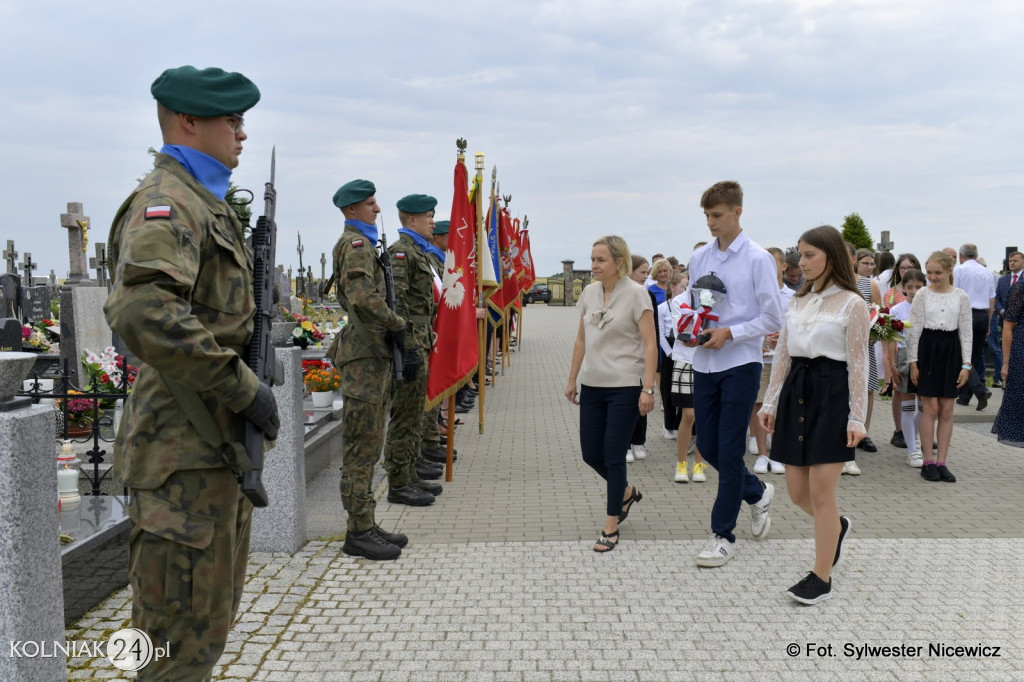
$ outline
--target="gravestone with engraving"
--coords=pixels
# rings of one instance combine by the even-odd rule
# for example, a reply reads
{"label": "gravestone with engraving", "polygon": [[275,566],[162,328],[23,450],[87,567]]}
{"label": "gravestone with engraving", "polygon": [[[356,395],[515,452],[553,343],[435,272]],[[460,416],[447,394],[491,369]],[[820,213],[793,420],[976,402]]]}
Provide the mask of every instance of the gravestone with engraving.
{"label": "gravestone with engraving", "polygon": [[12,318],[0,319],[0,352],[22,352],[22,325],[20,320]]}
{"label": "gravestone with engraving", "polygon": [[17,275],[8,273],[0,276],[0,315],[12,318],[20,318],[20,294],[21,284],[20,279]]}
{"label": "gravestone with engraving", "polygon": [[44,285],[35,287],[23,287],[21,290],[20,299],[21,319],[28,324],[35,324],[50,317],[50,296],[48,288]]}
{"label": "gravestone with engraving", "polygon": [[68,361],[69,368],[75,375],[72,379],[79,381],[81,357],[86,350],[99,352],[111,345],[111,333],[102,310],[107,296],[107,290],[88,278],[86,252],[88,237],[89,217],[83,216],[82,203],[67,203],[68,212],[60,215],[60,225],[68,230],[68,239],[70,274],[61,289],[60,300],[61,359]]}

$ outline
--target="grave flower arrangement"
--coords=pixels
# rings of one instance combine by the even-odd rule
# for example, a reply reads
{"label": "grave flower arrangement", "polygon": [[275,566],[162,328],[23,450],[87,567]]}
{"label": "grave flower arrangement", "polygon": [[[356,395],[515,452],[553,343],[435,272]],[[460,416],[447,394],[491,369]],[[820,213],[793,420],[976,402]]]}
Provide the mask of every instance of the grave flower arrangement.
{"label": "grave flower arrangement", "polygon": [[324,392],[337,390],[340,386],[340,375],[337,369],[327,362],[318,360],[303,361],[304,377],[304,384],[309,392]]}
{"label": "grave flower arrangement", "polygon": [[902,333],[906,327],[912,326],[909,322],[905,322],[893,317],[887,307],[881,307],[872,304],[869,311],[870,327],[869,337],[872,343],[876,341],[887,342],[899,342],[905,340]]}
{"label": "grave flower arrangement", "polygon": [[[87,350],[83,353],[82,362],[86,374],[89,378],[89,388],[93,391],[101,393],[130,393],[138,372],[138,368],[126,363],[124,356],[117,353],[115,348],[108,346],[103,352],[98,354]],[[104,409],[111,409],[116,406],[117,398],[102,398],[99,405]]]}
{"label": "grave flower arrangement", "polygon": [[22,348],[25,350],[44,352],[50,350],[51,344],[44,329],[29,325],[23,325],[22,330]]}
{"label": "grave flower arrangement", "polygon": [[317,343],[322,342],[325,336],[308,317],[293,313],[292,317],[295,323],[295,326],[292,331],[293,343],[304,348],[311,343]]}
{"label": "grave flower arrangement", "polygon": [[[82,397],[80,398],[69,397],[64,399],[58,399],[56,402],[59,407],[66,403],[67,413],[67,419],[69,423],[79,426],[87,426],[91,421],[93,417],[93,411],[94,399]],[[67,393],[75,395],[81,395],[80,391],[70,390]]]}

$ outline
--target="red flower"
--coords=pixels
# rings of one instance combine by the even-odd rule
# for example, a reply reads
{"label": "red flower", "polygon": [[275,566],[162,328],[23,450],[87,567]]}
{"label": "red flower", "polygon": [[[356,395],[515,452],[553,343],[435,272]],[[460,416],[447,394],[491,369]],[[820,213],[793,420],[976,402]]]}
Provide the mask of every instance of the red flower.
{"label": "red flower", "polygon": [[100,377],[100,381],[103,383],[108,383],[111,381],[110,377],[107,373],[103,373]]}
{"label": "red flower", "polygon": [[900,332],[904,331],[904,323],[900,320],[897,319],[892,321],[892,326],[895,331]]}

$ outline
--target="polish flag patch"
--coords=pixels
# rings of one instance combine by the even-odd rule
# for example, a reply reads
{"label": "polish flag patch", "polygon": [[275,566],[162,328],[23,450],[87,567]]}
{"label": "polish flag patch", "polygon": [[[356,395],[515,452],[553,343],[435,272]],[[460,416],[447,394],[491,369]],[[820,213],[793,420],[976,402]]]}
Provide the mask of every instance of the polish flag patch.
{"label": "polish flag patch", "polygon": [[406,254],[403,252],[396,252],[395,254],[395,258],[399,260],[403,260],[406,258]]}
{"label": "polish flag patch", "polygon": [[171,206],[156,206],[148,207],[145,212],[145,219],[150,220],[148,219],[170,218]]}
{"label": "polish flag patch", "polygon": [[356,239],[351,242],[353,247],[358,247],[363,245],[364,241],[361,239]]}

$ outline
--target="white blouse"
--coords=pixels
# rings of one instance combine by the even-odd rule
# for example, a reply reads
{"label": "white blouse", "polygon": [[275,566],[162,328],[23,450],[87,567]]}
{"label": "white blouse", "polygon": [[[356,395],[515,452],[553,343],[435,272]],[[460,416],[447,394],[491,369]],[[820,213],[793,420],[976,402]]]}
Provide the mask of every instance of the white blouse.
{"label": "white blouse", "polygon": [[917,362],[919,342],[924,328],[945,331],[958,331],[961,345],[962,359],[963,364],[970,364],[973,337],[971,304],[968,295],[963,290],[955,288],[946,293],[935,293],[926,287],[917,292],[911,307],[910,319],[911,325],[907,334],[908,362]]}
{"label": "white blouse", "polygon": [[760,413],[776,416],[780,392],[791,367],[791,357],[824,357],[848,363],[849,416],[847,429],[856,433],[866,434],[865,423],[868,395],[868,342],[870,325],[867,305],[859,294],[833,285],[820,294],[810,293],[801,297],[794,297],[786,313],[776,350],[770,381]]}

